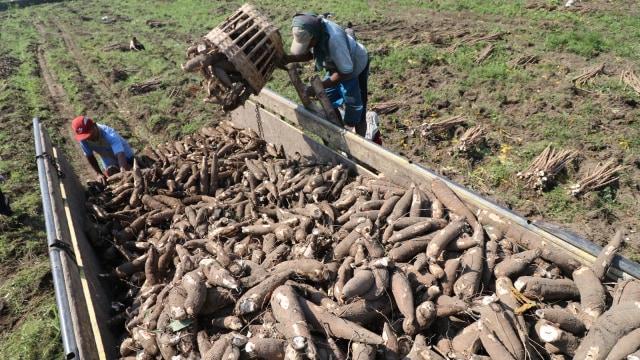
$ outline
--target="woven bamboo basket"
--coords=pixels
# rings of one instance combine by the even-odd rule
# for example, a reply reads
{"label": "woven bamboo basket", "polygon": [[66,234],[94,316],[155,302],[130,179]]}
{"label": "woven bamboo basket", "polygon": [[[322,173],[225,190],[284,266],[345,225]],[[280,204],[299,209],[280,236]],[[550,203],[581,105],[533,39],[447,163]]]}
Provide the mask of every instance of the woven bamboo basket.
{"label": "woven bamboo basket", "polygon": [[207,34],[205,38],[217,46],[227,57],[231,61],[255,94],[259,93],[269,79],[273,71],[285,55],[279,30],[266,19],[256,8],[249,4],[245,4]]}

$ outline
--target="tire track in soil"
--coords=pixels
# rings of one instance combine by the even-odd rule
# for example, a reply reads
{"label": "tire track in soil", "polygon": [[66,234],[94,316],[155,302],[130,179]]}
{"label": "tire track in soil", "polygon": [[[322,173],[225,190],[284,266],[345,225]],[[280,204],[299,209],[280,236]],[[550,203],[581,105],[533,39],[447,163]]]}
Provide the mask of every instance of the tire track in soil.
{"label": "tire track in soil", "polygon": [[[41,21],[34,24],[40,36],[44,41],[44,45],[38,46],[38,61],[42,76],[52,105],[61,118],[56,124],[56,128],[63,128],[67,129],[68,138],[72,143],[76,142],[74,133],[68,122],[77,115],[73,110],[62,84],[58,82],[50,70],[44,54],[47,47],[46,40],[52,33],[56,33],[63,41],[67,50],[75,61],[75,65],[84,82],[96,85],[104,95],[100,97],[100,101],[112,112],[120,113],[125,120],[119,125],[135,136],[151,140],[153,136],[144,126],[131,126],[133,120],[131,114],[127,109],[126,101],[119,102],[119,98],[110,87],[107,80],[101,72],[96,70],[83,56],[76,43],[60,24],[52,18],[47,18],[52,26],[46,27]],[[68,160],[77,164],[82,174],[75,174],[82,178],[93,179],[93,171],[84,159],[84,155],[78,146],[75,145],[77,157]],[[89,80],[92,78],[103,80],[98,82]],[[91,94],[97,96],[93,90]]]}
{"label": "tire track in soil", "polygon": [[[75,135],[72,129],[68,124],[70,119],[76,116],[72,110],[62,84],[56,81],[50,70],[44,53],[46,49],[46,45],[39,45],[37,49],[37,56],[40,72],[45,84],[45,89],[50,105],[58,115],[58,119],[51,119],[57,131],[63,132],[61,129],[66,129],[67,138],[75,144]],[[75,174],[80,178],[89,178],[92,170],[86,161],[83,160],[84,155],[78,146],[73,147],[77,150],[66,153],[73,158],[67,160],[71,163],[76,165],[74,168],[81,173]],[[45,31],[44,26],[40,23],[34,23],[35,27],[43,39],[47,39],[44,37]]]}

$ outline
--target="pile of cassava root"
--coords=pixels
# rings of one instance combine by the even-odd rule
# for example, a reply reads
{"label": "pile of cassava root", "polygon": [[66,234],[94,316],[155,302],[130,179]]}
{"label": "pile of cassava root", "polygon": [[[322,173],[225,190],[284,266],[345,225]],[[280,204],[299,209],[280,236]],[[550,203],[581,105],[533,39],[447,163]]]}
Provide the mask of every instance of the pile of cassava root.
{"label": "pile of cassava root", "polygon": [[138,155],[132,171],[112,175],[105,189],[91,183],[87,205],[91,219],[88,236],[107,269],[102,278],[114,289],[113,316],[108,325],[118,334],[121,359],[615,359],[638,359],[640,332],[640,281],[603,282],[621,238],[618,233],[593,265],[587,266],[536,236],[524,232],[487,210],[472,213],[442,180],[402,187],[380,178],[352,177],[343,166],[315,162],[263,141],[255,132],[225,122],[179,141],[145,149]]}

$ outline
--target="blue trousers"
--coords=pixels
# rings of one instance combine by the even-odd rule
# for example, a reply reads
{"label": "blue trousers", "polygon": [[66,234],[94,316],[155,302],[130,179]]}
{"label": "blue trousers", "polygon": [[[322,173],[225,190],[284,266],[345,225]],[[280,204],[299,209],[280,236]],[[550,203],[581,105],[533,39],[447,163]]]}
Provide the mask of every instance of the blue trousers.
{"label": "blue trousers", "polygon": [[[337,85],[325,89],[326,92],[335,109],[345,105],[345,111],[343,121],[346,125],[353,126],[366,123],[366,108],[368,100],[368,85],[369,65],[368,63],[364,70],[356,77],[344,81]],[[325,80],[331,76],[331,71],[325,75]]]}

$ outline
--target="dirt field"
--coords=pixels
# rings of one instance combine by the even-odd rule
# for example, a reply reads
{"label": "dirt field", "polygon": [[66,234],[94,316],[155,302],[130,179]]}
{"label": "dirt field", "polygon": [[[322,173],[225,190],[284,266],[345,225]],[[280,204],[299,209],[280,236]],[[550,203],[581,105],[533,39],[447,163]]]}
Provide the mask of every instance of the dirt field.
{"label": "dirt field", "polygon": [[[640,109],[636,97],[575,88],[573,82],[577,74],[598,64],[605,64],[603,70],[592,80],[602,83],[607,79],[618,79],[624,71],[638,67],[633,62],[604,53],[584,57],[569,53],[546,52],[540,45],[523,42],[519,35],[533,27],[562,28],[570,25],[561,23],[533,23],[520,17],[481,16],[463,11],[455,13],[431,12],[416,8],[414,13],[389,14],[384,20],[368,23],[353,22],[359,39],[365,44],[372,42],[386,44],[369,50],[373,56],[370,90],[372,103],[381,113],[381,126],[385,146],[459,183],[528,218],[557,224],[602,246],[612,237],[616,229],[622,229],[626,237],[625,255],[632,257],[640,252],[640,239],[636,231],[640,220],[640,156],[637,149],[625,148],[625,143],[639,136]],[[146,123],[153,114],[136,113],[136,99],[126,93],[114,91],[117,77],[98,82],[91,79],[105,79],[105,68],[83,56],[74,38],[87,34],[75,34],[71,28],[42,13],[42,19],[33,23],[43,40],[42,46],[29,55],[37,57],[52,115],[48,124],[59,131],[59,136],[68,140],[63,146],[78,167],[78,174],[83,180],[94,179],[76,145],[69,125],[78,108],[91,108],[95,112],[118,112],[130,120],[128,129],[121,129],[142,143],[148,138],[168,136],[163,129],[135,125]],[[566,115],[577,122],[564,125],[578,139],[590,138],[590,134],[608,133],[608,142],[576,142],[573,148],[579,155],[558,178],[558,187],[569,186],[609,159],[624,167],[620,180],[611,184],[611,201],[622,205],[608,206],[595,193],[572,199],[570,206],[582,210],[572,219],[551,218],[559,199],[545,196],[523,186],[516,174],[524,169],[510,169],[509,176],[493,183],[485,171],[495,164],[497,154],[502,154],[506,160],[519,155],[518,150],[525,142],[553,140],[553,136],[541,132],[539,122],[530,120],[541,115],[551,118]],[[469,33],[490,35],[498,27],[503,30],[500,36],[484,41],[479,49],[491,44],[500,44],[510,49],[514,61],[528,54],[539,54],[524,65],[532,76],[520,84],[509,84],[497,81],[475,88],[458,89],[457,96],[424,104],[425,93],[451,93],[450,88],[469,76],[444,61],[415,67],[401,78],[376,66],[376,58],[385,57],[385,46],[414,46],[419,43],[433,43],[441,52],[454,51],[456,46],[467,40]],[[46,57],[48,32],[61,36],[68,51],[77,62],[68,64],[68,70],[84,79],[84,85],[76,96],[80,103],[71,104],[62,84],[50,72]],[[593,13],[613,11],[639,11],[635,1],[584,1],[570,11]],[[477,150],[466,154],[456,151],[457,139],[471,126],[481,127],[485,135]],[[452,118],[453,114],[465,114],[465,122],[437,133],[429,134],[424,125]],[[188,88],[183,79],[172,79],[179,90],[173,95],[175,104],[201,101]],[[20,64],[17,59],[5,57],[0,52],[0,79],[7,77]],[[529,1],[527,6],[545,11],[569,11],[558,7],[548,7],[546,1]],[[227,116],[213,106],[209,109],[212,123]],[[162,31],[165,38],[185,39],[187,34],[173,34],[168,26]],[[0,131],[12,132],[9,123],[1,122]],[[223,6],[218,11],[234,11]],[[177,105],[174,112],[185,111]],[[494,114],[501,114],[498,122]]]}
{"label": "dirt field", "polygon": [[[420,136],[421,124],[432,121],[427,118],[437,113],[436,122],[450,118],[441,114],[457,113],[459,109],[473,109],[475,116],[470,122],[483,128],[487,136],[484,144],[495,154],[510,148],[509,156],[514,155],[525,142],[549,139],[536,123],[528,123],[531,117],[542,114],[549,119],[564,113],[576,118],[584,117],[589,126],[581,127],[567,122],[566,127],[575,128],[574,138],[585,138],[588,132],[610,134],[611,138],[628,139],[629,131],[636,134],[640,113],[637,101],[614,94],[580,91],[574,88],[571,81],[576,72],[592,67],[594,63],[606,64],[600,78],[617,78],[625,70],[632,69],[634,65],[604,53],[585,58],[568,53],[547,53],[540,56],[536,63],[524,65],[534,75],[514,90],[513,85],[497,82],[482,88],[459,90],[460,97],[440,100],[425,108],[422,97],[425,92],[437,92],[450,87],[469,75],[458,72],[446,63],[438,64],[406,75],[402,84],[405,96],[395,99],[385,97],[384,101],[399,100],[401,108],[409,109],[409,115],[394,124],[389,124],[390,115],[383,117],[383,130],[385,141],[393,150],[440,173],[461,184],[530,219],[541,219],[560,224],[565,228],[601,245],[610,239],[616,228],[622,229],[628,237],[626,252],[628,256],[640,250],[640,239],[636,231],[639,223],[638,203],[640,199],[640,156],[616,144],[574,143],[575,149],[581,155],[569,166],[557,187],[570,186],[567,177],[575,178],[582,176],[599,164],[611,159],[626,166],[621,180],[613,184],[616,201],[632,205],[609,214],[593,193],[576,199],[577,207],[583,210],[572,222],[548,216],[555,200],[523,187],[515,174],[525,169],[511,169],[512,177],[495,187],[479,178],[469,177],[471,173],[486,166],[491,160],[478,154],[467,156],[455,152],[452,132],[442,137],[425,138]],[[538,44],[521,43],[518,34],[535,25],[523,23],[521,18],[494,18],[467,13],[421,14],[407,18],[391,18],[387,21],[370,25],[367,29],[360,32],[365,40],[369,37],[388,36],[390,43],[399,42],[408,46],[419,42],[430,41],[447,51],[462,40],[449,37],[471,29],[475,32],[488,34],[497,24],[506,31],[498,42],[506,42],[516,59],[519,55],[538,52]],[[588,1],[571,10],[584,13],[611,11],[613,6],[627,7],[621,2]],[[373,71],[372,76],[384,86],[393,87],[401,84],[386,81],[387,74]],[[565,12],[563,8],[547,7],[543,1],[531,1],[529,7]],[[508,120],[497,123],[490,118],[493,113],[501,114]],[[455,127],[451,130],[461,132],[470,127],[468,122],[462,129]],[[524,102],[517,91],[526,94]],[[598,110],[586,114],[590,107]],[[550,27],[560,24],[541,24]],[[382,49],[371,49],[375,53]]]}

